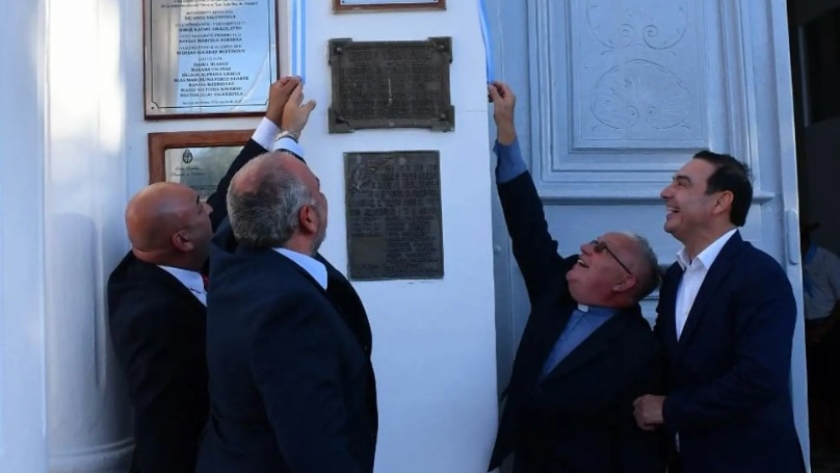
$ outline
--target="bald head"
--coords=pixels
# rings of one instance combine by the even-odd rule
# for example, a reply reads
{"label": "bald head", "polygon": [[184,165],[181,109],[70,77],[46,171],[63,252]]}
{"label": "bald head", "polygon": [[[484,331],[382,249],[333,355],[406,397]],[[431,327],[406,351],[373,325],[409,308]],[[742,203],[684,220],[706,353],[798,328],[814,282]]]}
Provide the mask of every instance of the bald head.
{"label": "bald head", "polygon": [[304,162],[289,153],[281,152],[272,152],[261,155],[248,163],[233,177],[228,194],[228,210],[231,226],[240,245],[262,248],[284,247],[305,253],[315,252],[322,239],[326,228],[326,200],[321,192],[318,180]]}
{"label": "bald head", "polygon": [[125,213],[126,229],[135,254],[143,260],[160,264],[166,263],[174,252],[176,260],[181,257],[177,253],[192,252],[197,250],[197,254],[188,256],[190,260],[206,258],[206,242],[209,242],[210,233],[209,210],[195,191],[182,184],[167,182],[159,182],[142,189],[130,200]]}

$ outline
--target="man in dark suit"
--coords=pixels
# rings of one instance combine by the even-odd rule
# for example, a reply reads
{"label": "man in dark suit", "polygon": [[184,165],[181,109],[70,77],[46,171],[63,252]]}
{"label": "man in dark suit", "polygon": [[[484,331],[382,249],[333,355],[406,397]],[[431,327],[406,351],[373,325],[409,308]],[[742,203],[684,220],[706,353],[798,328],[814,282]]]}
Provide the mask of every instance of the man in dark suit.
{"label": "man in dark suit", "polygon": [[548,232],[542,204],[520,153],[513,122],[515,97],[507,85],[495,82],[489,90],[495,108],[494,115],[498,131],[496,147],[498,191],[513,249],[529,295],[532,309],[518,348],[489,470],[498,467],[510,453],[514,453],[514,473],[660,473],[665,469],[661,435],[638,428],[633,417],[632,402],[639,394],[660,389],[660,367],[655,340],[637,302],[657,288],[659,273],[655,255],[643,238],[628,233],[607,233],[581,246],[581,254],[564,258],[557,254],[557,244]]}
{"label": "man in dark suit", "polygon": [[197,473],[371,473],[373,468],[376,439],[376,408],[368,392],[374,374],[366,349],[340,305],[329,296],[329,269],[315,256],[327,232],[328,206],[318,181],[303,161],[284,152],[273,152],[252,160],[233,179],[228,198],[230,229],[237,245],[221,230],[212,243],[207,325],[207,350],[212,410],[208,427],[201,444]]}
{"label": "man in dark suit", "polygon": [[[173,183],[158,183],[141,190],[131,199],[126,211],[126,226],[132,249],[110,275],[108,283],[109,326],[117,360],[127,382],[134,413],[135,449],[131,471],[147,473],[182,473],[194,471],[199,438],[208,416],[209,408],[205,344],[205,310],[206,294],[201,272],[206,262],[213,231],[226,216],[226,194],[232,176],[263,147],[252,139],[235,160],[206,204],[201,202],[196,192],[184,185]],[[299,133],[311,108],[291,107],[287,117],[283,112],[289,97],[299,82],[296,78],[283,78],[272,86],[266,121],[280,123],[284,120]]]}
{"label": "man in dark suit", "polygon": [[791,285],[782,267],[770,256],[742,240],[737,228],[744,225],[752,200],[753,192],[747,167],[731,156],[702,151],[679,170],[660,196],[666,201],[667,214],[664,229],[685,245],[673,265],[666,272],[660,294],[655,332],[663,347],[666,360],[667,396],[645,395],[635,401],[635,414],[640,427],[652,430],[663,425],[671,440],[672,450],[669,472],[693,473],[788,473],[804,471],[799,441],[795,432],[789,383],[792,341],[797,312]]}

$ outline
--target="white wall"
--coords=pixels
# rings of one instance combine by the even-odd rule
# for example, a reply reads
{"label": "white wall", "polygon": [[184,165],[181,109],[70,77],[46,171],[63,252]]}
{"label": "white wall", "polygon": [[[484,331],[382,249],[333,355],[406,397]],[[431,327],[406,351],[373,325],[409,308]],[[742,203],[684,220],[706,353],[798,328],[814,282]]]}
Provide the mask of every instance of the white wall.
{"label": "white wall", "polygon": [[45,132],[44,104],[46,99],[43,61],[46,18],[43,1],[34,0],[25,2],[0,2],[0,77],[0,188],[0,472],[45,472],[47,463],[44,337],[44,264],[43,159]]}

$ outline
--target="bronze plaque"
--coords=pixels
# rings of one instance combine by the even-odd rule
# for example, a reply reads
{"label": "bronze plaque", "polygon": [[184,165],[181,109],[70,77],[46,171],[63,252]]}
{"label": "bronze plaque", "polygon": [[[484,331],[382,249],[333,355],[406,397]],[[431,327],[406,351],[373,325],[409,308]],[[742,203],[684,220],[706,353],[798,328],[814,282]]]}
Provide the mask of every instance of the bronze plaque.
{"label": "bronze plaque", "polygon": [[425,279],[442,278],[444,268],[441,205],[439,151],[407,151],[397,152],[345,153],[346,210],[348,245],[348,274],[351,279],[358,280]]}
{"label": "bronze plaque", "polygon": [[450,64],[452,60],[452,38],[446,37],[417,41],[356,42],[349,39],[334,39],[329,41],[329,61],[332,71],[332,105],[329,111],[329,133],[347,133],[359,129],[382,128],[427,128],[437,131],[450,131],[454,129],[454,109],[450,101]]}

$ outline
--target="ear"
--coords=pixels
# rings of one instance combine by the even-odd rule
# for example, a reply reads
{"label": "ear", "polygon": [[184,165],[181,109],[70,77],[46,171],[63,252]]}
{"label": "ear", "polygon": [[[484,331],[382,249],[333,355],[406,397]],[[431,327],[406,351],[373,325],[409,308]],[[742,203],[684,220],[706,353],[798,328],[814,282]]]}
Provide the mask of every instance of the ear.
{"label": "ear", "polygon": [[634,288],[637,284],[637,280],[635,275],[625,274],[623,279],[612,288],[614,292],[626,292]]}
{"label": "ear", "polygon": [[299,221],[301,229],[308,233],[313,234],[317,234],[318,224],[318,218],[314,209],[311,205],[304,205],[301,209],[299,213]]}
{"label": "ear", "polygon": [[184,231],[180,231],[174,234],[173,234],[170,240],[173,247],[181,252],[189,252],[193,250],[195,246],[191,240],[189,235]]}
{"label": "ear", "polygon": [[731,209],[734,198],[733,192],[729,191],[723,191],[718,195],[713,212],[716,213],[728,213]]}

